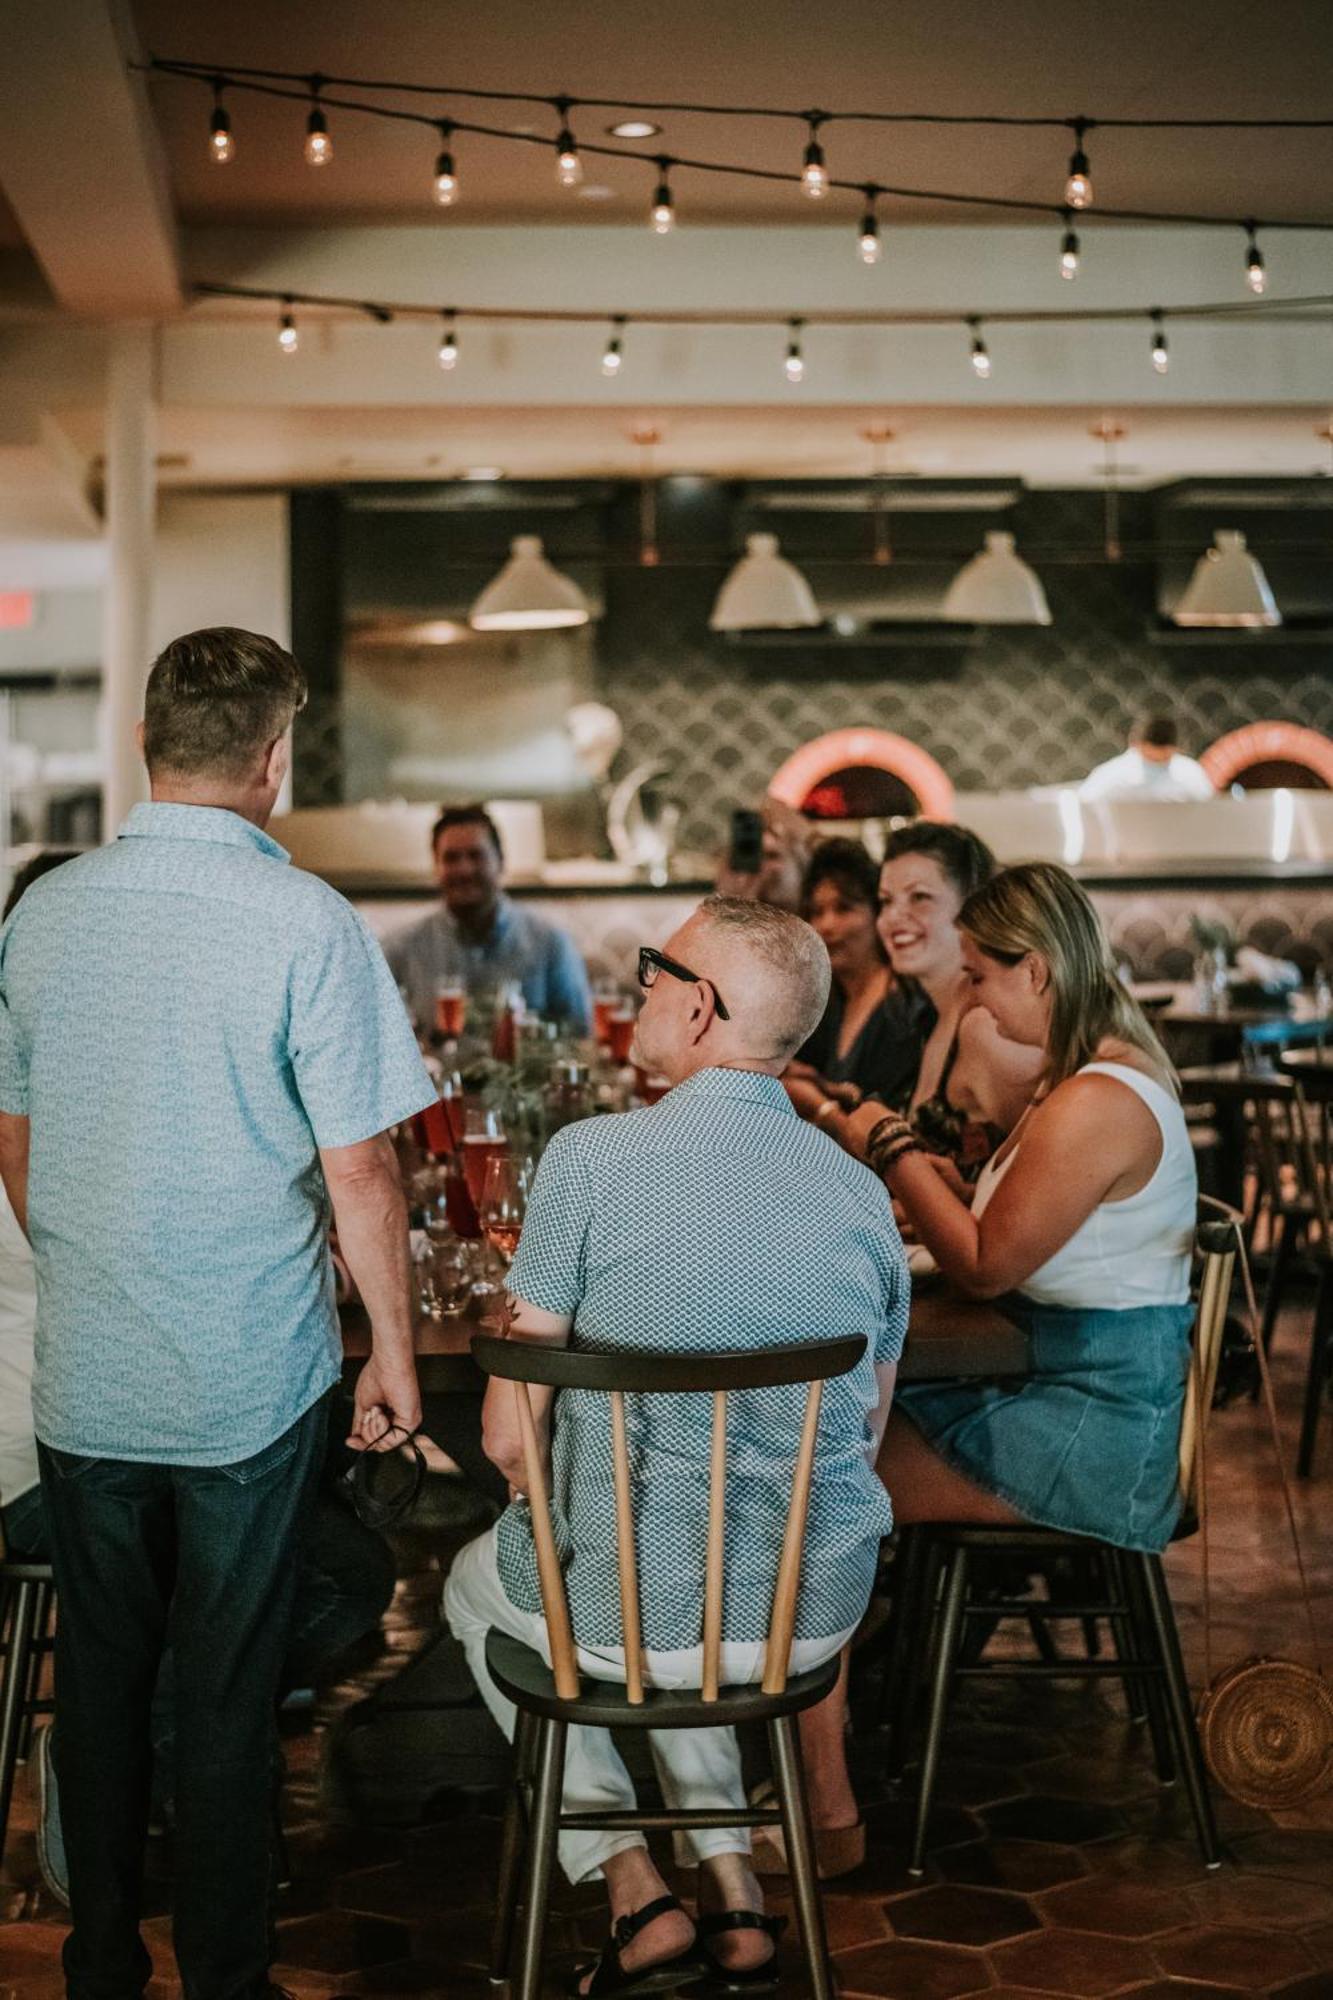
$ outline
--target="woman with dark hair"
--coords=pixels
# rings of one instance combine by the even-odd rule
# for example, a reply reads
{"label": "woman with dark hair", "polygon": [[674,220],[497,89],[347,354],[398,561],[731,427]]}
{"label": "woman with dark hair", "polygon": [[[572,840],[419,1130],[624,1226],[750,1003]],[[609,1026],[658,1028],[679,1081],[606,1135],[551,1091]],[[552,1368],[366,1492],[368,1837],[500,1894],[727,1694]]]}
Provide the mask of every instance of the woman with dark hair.
{"label": "woman with dark hair", "polygon": [[826,1016],[789,1070],[785,1080],[798,1109],[808,1116],[826,1100],[847,1111],[869,1097],[896,1104],[909,1092],[918,1067],[926,1029],[926,1009],[919,995],[902,991],[894,979],[877,929],[878,870],[861,842],[833,837],[816,848],[803,882],[800,912],[825,943],[834,975]]}

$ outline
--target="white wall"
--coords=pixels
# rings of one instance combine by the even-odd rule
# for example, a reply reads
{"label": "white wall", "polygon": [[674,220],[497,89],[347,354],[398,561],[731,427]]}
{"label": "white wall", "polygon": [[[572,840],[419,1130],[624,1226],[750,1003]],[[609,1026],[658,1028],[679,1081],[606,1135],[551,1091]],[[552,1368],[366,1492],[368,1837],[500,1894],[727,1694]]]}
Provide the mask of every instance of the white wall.
{"label": "white wall", "polygon": [[153,656],[175,636],[207,626],[232,625],[262,633],[287,646],[290,642],[289,565],[287,506],[285,495],[164,495],[159,504],[150,645]]}

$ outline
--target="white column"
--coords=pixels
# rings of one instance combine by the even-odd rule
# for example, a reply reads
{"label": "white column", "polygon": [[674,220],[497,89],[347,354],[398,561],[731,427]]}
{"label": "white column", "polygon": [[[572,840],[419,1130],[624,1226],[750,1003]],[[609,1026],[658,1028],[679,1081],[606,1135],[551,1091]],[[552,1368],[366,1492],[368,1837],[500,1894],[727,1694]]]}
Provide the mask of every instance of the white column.
{"label": "white column", "polygon": [[153,326],[135,325],[118,329],[111,336],[107,376],[105,501],[108,572],[105,601],[100,739],[103,773],[103,838],[112,838],[131,806],[147,795],[146,778],[135,740],[135,726],[142,717],[144,688],[150,663],[150,620],[155,519],[155,479],[157,339]]}

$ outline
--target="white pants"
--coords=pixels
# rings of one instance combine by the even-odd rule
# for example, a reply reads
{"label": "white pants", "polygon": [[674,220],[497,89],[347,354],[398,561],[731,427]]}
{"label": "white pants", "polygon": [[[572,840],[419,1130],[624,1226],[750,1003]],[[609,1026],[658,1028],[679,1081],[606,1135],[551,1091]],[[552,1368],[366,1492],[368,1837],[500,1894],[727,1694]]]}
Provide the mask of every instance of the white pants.
{"label": "white pants", "polygon": [[[499,1691],[486,1668],[486,1633],[495,1628],[518,1638],[550,1662],[544,1617],[515,1608],[498,1577],[494,1528],[465,1547],[455,1560],[442,1593],[444,1617],[464,1650],[479,1691],[506,1737],[515,1737],[515,1710]],[[746,1803],[735,1730],[719,1727],[649,1731],[649,1740],[664,1800],[670,1809],[712,1810]],[[567,1732],[563,1802],[569,1811],[634,1809],[633,1785],[608,1730],[572,1725]],[[606,1861],[619,1852],[647,1845],[642,1833],[632,1830],[569,1830],[559,1836],[560,1865],[573,1883],[599,1876]],[[702,1680],[702,1646],[670,1651],[645,1651],[645,1680],[657,1688],[699,1688]],[[701,1862],[717,1854],[750,1852],[748,1828],[688,1830],[679,1837],[687,1857]],[[750,1684],[762,1679],[765,1645],[727,1643],[722,1647],[721,1678],[724,1685]],[[807,1672],[842,1650],[852,1630],[830,1637],[793,1643],[791,1673]],[[578,1648],[579,1665],[591,1678],[625,1682],[624,1648]]]}

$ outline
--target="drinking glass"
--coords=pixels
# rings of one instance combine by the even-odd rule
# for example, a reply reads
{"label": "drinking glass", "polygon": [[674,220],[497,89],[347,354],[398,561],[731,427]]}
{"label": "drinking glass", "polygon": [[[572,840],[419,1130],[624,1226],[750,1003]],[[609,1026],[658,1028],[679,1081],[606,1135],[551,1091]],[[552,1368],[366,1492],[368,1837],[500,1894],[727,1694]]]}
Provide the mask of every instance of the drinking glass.
{"label": "drinking glass", "polygon": [[620,990],[615,980],[602,979],[597,981],[593,991],[593,1030],[596,1041],[605,1045],[609,1040],[609,1019],[622,1000]]}
{"label": "drinking glass", "polygon": [[628,1062],[637,1020],[637,1009],[630,1001],[621,1000],[607,1018],[607,1036],[610,1053],[615,1062],[622,1066]]}
{"label": "drinking glass", "polygon": [[461,1037],[466,1022],[467,1000],[465,988],[460,982],[450,981],[438,985],[436,991],[435,1021],[438,1032],[447,1039],[456,1041]]}
{"label": "drinking glass", "polygon": [[462,1152],[462,1163],[468,1191],[474,1206],[479,1210],[484,1189],[487,1168],[491,1160],[503,1154],[507,1148],[507,1139],[500,1113],[495,1108],[475,1102],[467,1107]]}
{"label": "drinking glass", "polygon": [[487,1165],[479,1212],[486,1239],[507,1269],[517,1249],[526,1210],[528,1177],[521,1164],[507,1152],[492,1157]]}
{"label": "drinking glass", "polygon": [[466,1308],[471,1296],[474,1276],[472,1251],[468,1244],[452,1233],[446,1239],[432,1243],[430,1251],[436,1317],[450,1319],[460,1316]]}

